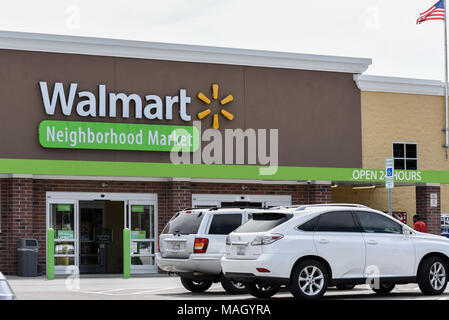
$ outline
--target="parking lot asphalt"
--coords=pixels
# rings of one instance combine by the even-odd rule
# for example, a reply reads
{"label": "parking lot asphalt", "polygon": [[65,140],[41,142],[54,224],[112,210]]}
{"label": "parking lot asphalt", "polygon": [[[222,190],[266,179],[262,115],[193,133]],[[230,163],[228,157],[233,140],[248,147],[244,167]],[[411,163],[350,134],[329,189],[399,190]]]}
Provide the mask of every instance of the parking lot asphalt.
{"label": "parking lot asphalt", "polygon": [[[44,277],[28,278],[23,278],[15,276],[6,276],[9,282],[19,300],[141,300],[237,300],[256,299],[250,295],[230,295],[226,293],[219,283],[214,284],[210,289],[203,293],[191,293],[183,287],[178,277],[162,275],[132,277],[124,280],[120,275],[108,275],[106,276],[82,276],[78,279],[68,278],[57,278],[53,280],[48,280]],[[366,285],[360,285],[351,290],[342,291],[332,287],[325,294],[324,299],[346,300],[359,299],[363,300],[370,299],[422,300],[449,300],[449,289],[446,289],[445,293],[439,296],[425,296],[421,294],[417,284],[409,284],[405,285],[397,285],[393,291],[388,296],[378,296]],[[292,299],[292,296],[288,290],[283,289],[271,299]]]}

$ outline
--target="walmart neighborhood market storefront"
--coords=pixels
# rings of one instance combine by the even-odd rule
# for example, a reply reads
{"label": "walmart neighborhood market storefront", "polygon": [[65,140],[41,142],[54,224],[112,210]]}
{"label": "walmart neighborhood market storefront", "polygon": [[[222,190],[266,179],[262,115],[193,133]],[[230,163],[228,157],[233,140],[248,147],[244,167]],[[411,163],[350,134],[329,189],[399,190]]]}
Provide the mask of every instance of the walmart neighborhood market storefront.
{"label": "walmart neighborhood market storefront", "polygon": [[[1,199],[0,270],[9,274],[17,273],[17,238],[36,237],[40,244],[39,262],[45,266],[51,258],[56,273],[63,274],[74,265],[83,273],[123,273],[129,264],[131,274],[158,272],[154,258],[158,234],[176,211],[187,207],[251,205],[268,206],[339,201],[333,195],[332,186],[337,184],[382,186],[383,169],[364,169],[362,161],[361,94],[353,75],[363,73],[371,62],[366,59],[308,55],[48,35],[2,32],[0,56],[5,65],[0,72],[1,107],[0,130],[0,185]],[[414,171],[397,171],[397,185],[420,185],[425,202],[435,186],[428,183],[448,183],[447,171]],[[238,138],[226,134],[254,128],[254,149],[239,144]],[[176,146],[188,155],[181,164],[175,164],[169,153]],[[54,229],[54,245],[49,246],[52,254],[47,259],[47,232]],[[130,229],[130,242],[123,241],[124,229]],[[280,166],[274,171],[267,167],[276,163]],[[437,206],[432,215],[440,214]]]}

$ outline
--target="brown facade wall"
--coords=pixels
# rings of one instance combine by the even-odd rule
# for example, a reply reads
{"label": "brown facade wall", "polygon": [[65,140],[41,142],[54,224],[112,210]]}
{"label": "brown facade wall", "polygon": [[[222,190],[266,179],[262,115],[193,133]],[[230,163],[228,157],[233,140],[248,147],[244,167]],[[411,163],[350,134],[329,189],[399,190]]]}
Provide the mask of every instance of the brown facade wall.
{"label": "brown facade wall", "polygon": [[120,181],[43,180],[38,179],[12,178],[8,179],[0,179],[1,191],[1,213],[2,231],[0,235],[0,271],[6,274],[17,274],[17,257],[16,244],[19,237],[36,237],[40,246],[38,259],[45,273],[46,250],[45,246],[46,240],[46,192],[91,192],[158,193],[158,228],[159,234],[167,222],[176,211],[191,206],[193,193],[212,194],[242,194],[291,195],[293,204],[321,203],[330,201],[330,186],[287,185],[235,184],[227,183],[223,184],[213,183],[193,183],[186,181],[154,182]]}
{"label": "brown facade wall", "polygon": [[[63,115],[58,102],[54,116],[48,116],[45,111],[38,81],[46,81],[51,99],[55,82],[62,82],[68,97],[70,83],[78,83],[78,92],[88,91],[96,95],[98,105],[98,84],[105,84],[107,93],[139,94],[146,106],[144,97],[152,93],[161,97],[178,95],[180,89],[186,89],[191,101],[187,108],[192,120],[198,120],[197,113],[208,108],[218,115],[221,107],[216,99],[208,106],[195,97],[200,91],[211,98],[211,83],[219,84],[219,99],[231,93],[235,99],[225,107],[235,116],[231,122],[220,115],[220,130],[224,136],[224,129],[279,129],[279,164],[287,166],[340,167],[358,168],[362,166],[361,109],[360,91],[353,80],[353,75],[348,73],[315,71],[167,61],[10,50],[0,50],[0,60],[8,62],[0,69],[0,108],[7,117],[0,118],[0,136],[9,138],[0,140],[1,158],[142,162],[170,162],[169,152],[163,152],[63,149],[45,149],[38,144],[38,124],[44,120],[119,122],[123,123],[189,125],[193,123],[181,120],[177,103],[173,108],[173,120],[161,120],[135,119],[134,114],[134,103],[130,103],[130,118],[122,119],[121,102],[117,106],[117,117],[81,117],[76,112],[76,104],[84,99],[75,96],[71,117]],[[211,128],[212,114],[200,122],[203,129]],[[21,134],[11,134],[19,129]]]}

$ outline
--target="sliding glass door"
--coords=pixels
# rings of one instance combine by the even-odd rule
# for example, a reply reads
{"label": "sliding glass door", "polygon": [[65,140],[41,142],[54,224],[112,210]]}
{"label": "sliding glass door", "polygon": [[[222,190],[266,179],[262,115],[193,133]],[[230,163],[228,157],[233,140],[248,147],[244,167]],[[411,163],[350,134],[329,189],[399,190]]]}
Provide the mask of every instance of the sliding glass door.
{"label": "sliding glass door", "polygon": [[68,267],[79,266],[79,236],[78,201],[74,200],[50,200],[48,204],[48,213],[47,228],[53,228],[54,232],[55,274],[66,274]]}

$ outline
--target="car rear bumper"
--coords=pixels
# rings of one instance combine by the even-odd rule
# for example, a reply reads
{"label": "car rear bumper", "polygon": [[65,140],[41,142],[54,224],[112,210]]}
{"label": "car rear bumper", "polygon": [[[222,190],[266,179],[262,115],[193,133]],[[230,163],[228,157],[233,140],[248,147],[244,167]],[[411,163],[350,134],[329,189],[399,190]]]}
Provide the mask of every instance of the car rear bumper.
{"label": "car rear bumper", "polygon": [[240,282],[251,282],[260,284],[264,285],[277,286],[285,285],[288,286],[289,284],[290,279],[288,278],[284,278],[264,276],[259,276],[254,274],[248,273],[232,273],[227,272],[229,273],[225,273],[225,276],[233,280]]}
{"label": "car rear bumper", "polygon": [[165,271],[169,272],[180,273],[189,273],[196,272],[210,274],[221,274],[221,267],[220,261],[223,255],[219,254],[192,254],[187,258],[163,258],[160,253],[156,253],[156,260],[158,267]]}
{"label": "car rear bumper", "polygon": [[[262,254],[256,259],[235,259],[224,257],[222,258],[221,263],[224,275],[231,274],[241,274],[252,275],[255,277],[272,278],[287,279],[287,282],[290,277],[293,259],[284,255],[276,254]],[[259,269],[265,269],[265,272],[259,272]],[[279,262],[283,260],[283,264]]]}

